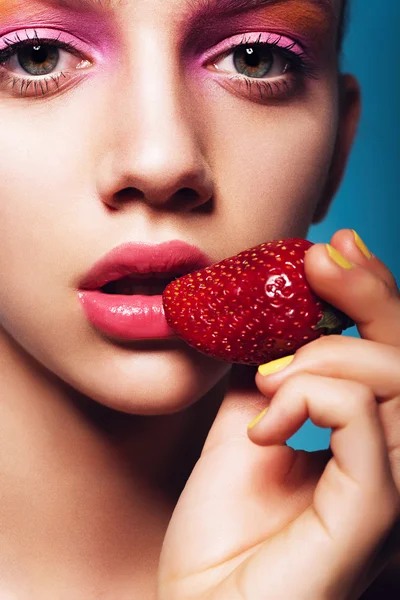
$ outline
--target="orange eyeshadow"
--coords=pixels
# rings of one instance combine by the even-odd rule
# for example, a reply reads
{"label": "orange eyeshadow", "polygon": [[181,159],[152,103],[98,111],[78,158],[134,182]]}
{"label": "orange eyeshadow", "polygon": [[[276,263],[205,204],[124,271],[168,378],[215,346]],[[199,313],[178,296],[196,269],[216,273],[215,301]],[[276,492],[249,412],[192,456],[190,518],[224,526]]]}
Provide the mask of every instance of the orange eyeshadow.
{"label": "orange eyeshadow", "polygon": [[0,0],[0,18],[3,18],[13,14],[18,10],[24,8],[24,3],[26,8],[27,2],[22,0]]}
{"label": "orange eyeshadow", "polygon": [[331,19],[325,9],[313,3],[306,0],[288,0],[273,4],[269,7],[255,11],[262,22],[264,14],[266,23],[271,22],[275,25],[281,26],[298,33],[308,39],[312,38],[318,45],[330,38],[332,39],[336,28],[337,22],[333,9]]}

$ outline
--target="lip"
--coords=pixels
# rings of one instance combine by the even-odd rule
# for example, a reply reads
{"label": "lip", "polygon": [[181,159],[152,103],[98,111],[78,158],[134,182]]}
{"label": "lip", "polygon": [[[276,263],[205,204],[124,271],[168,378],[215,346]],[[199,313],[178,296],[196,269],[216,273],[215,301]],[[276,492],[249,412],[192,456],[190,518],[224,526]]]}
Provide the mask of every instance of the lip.
{"label": "lip", "polygon": [[196,247],[178,240],[158,244],[138,243],[128,243],[117,247],[96,262],[80,282],[78,296],[86,316],[90,323],[97,329],[108,336],[124,340],[162,339],[177,336],[167,325],[161,296],[129,295],[112,295],[101,292],[100,288],[111,282],[127,276],[144,279],[164,274],[177,277],[213,264],[211,258]]}

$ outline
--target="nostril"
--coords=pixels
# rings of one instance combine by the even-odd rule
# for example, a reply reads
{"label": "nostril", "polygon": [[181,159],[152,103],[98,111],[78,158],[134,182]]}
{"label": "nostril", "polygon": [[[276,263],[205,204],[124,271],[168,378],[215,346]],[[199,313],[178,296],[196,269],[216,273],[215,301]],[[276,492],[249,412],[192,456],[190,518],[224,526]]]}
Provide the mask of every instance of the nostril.
{"label": "nostril", "polygon": [[214,208],[214,197],[211,197],[208,201],[198,204],[193,210],[193,212],[205,214],[209,214],[213,212]]}
{"label": "nostril", "polygon": [[170,197],[169,207],[175,210],[190,210],[201,203],[201,199],[198,192],[192,188],[185,187],[178,190]]}
{"label": "nostril", "polygon": [[104,202],[108,207],[111,211],[116,211],[120,210],[123,205],[127,204],[132,201],[137,200],[141,200],[145,197],[142,192],[136,188],[132,187],[126,187],[119,190],[112,195],[107,197]]}
{"label": "nostril", "polygon": [[120,190],[115,194],[115,198],[117,202],[124,202],[129,201],[133,199],[143,199],[145,194],[136,188],[132,187],[127,187],[125,188]]}
{"label": "nostril", "polygon": [[181,189],[177,191],[175,195],[179,197],[182,197],[182,199],[192,201],[197,200],[199,196],[198,192],[197,192],[191,188],[181,188]]}
{"label": "nostril", "polygon": [[169,207],[176,210],[184,210],[188,212],[197,212],[208,213],[212,212],[214,204],[213,201],[213,197],[206,197],[194,189],[185,187],[174,193],[169,203]]}

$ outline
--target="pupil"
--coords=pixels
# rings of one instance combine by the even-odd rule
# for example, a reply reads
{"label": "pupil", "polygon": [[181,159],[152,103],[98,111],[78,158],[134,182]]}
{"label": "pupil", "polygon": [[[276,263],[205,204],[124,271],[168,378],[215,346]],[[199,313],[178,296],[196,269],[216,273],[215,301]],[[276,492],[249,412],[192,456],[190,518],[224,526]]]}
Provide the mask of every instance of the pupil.
{"label": "pupil", "polygon": [[32,48],[32,62],[37,62],[42,63],[46,60],[48,53],[47,49],[42,46],[36,46]]}
{"label": "pupil", "polygon": [[246,51],[246,56],[248,64],[252,67],[257,66],[258,62],[260,60],[256,51],[255,53],[253,48],[247,48]]}
{"label": "pupil", "polygon": [[262,45],[255,44],[239,48],[235,53],[234,60],[235,66],[241,74],[249,76],[262,77],[266,75],[270,72],[273,65],[274,59],[273,53],[269,48]]}
{"label": "pupil", "polygon": [[44,44],[45,45],[31,45],[23,48],[18,51],[18,61],[20,65],[28,74],[36,76],[46,75],[51,73],[57,65],[59,60],[59,52],[58,47]]}

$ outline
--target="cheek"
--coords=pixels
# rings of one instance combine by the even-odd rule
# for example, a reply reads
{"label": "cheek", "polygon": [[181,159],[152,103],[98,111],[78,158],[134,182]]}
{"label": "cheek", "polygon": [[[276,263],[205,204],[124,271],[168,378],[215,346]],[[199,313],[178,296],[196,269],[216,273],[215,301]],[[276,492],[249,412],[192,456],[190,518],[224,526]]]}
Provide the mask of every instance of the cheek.
{"label": "cheek", "polygon": [[246,110],[246,100],[225,103],[224,110],[208,119],[208,133],[215,149],[214,169],[218,176],[221,216],[235,236],[235,247],[241,249],[275,238],[306,235],[317,203],[323,192],[334,152],[338,123],[335,89],[327,85],[313,101],[286,103],[271,105],[252,105]]}
{"label": "cheek", "polygon": [[91,148],[90,121],[82,107],[88,104],[88,98],[75,94],[72,100],[63,95],[51,101],[25,104],[23,100],[5,102],[0,111],[0,145],[2,149],[2,158],[0,162],[0,227],[2,251],[0,261],[6,272],[10,272],[13,265],[23,271],[27,271],[31,262],[36,271],[47,271],[50,264],[57,265],[58,261],[68,260],[69,250],[76,247],[85,223],[91,223],[90,214],[98,203],[93,191],[93,166],[87,161],[92,155]]}
{"label": "cheek", "polygon": [[263,215],[275,233],[285,237],[292,235],[305,235],[311,220],[315,207],[323,192],[331,163],[335,144],[337,126],[332,109],[312,112],[299,110],[293,113],[292,118],[271,124],[264,138],[260,136],[258,145],[260,149],[254,156],[254,167],[257,175],[249,181],[255,200],[252,213],[255,222]]}
{"label": "cheek", "polygon": [[[81,152],[76,147],[76,134],[80,124],[76,122],[77,112],[74,106],[63,104],[61,96],[58,102],[25,106],[23,101],[5,102],[0,112],[0,143],[2,150],[2,159],[0,163],[0,234],[1,244],[0,267],[0,323],[7,329],[39,327],[43,317],[43,311],[56,302],[57,289],[71,276],[71,248],[75,243],[77,205],[82,202],[82,184],[86,166]],[[82,206],[82,220],[86,210]]]}
{"label": "cheek", "polygon": [[[26,112],[19,110],[10,111],[10,116],[3,119],[0,112],[0,143],[4,153],[0,164],[0,189],[2,200],[0,207],[2,234],[6,236],[2,238],[3,248],[5,239],[11,242],[18,237],[18,242],[28,244],[36,239],[33,233],[46,231],[50,234],[55,224],[54,214],[61,215],[67,213],[65,182],[72,181],[69,176],[78,169],[79,174],[79,161],[74,161],[73,140],[68,138],[65,119],[60,119],[58,111],[41,109],[35,111],[30,107]],[[24,238],[26,232],[32,233]],[[7,123],[5,127],[3,121]]]}

